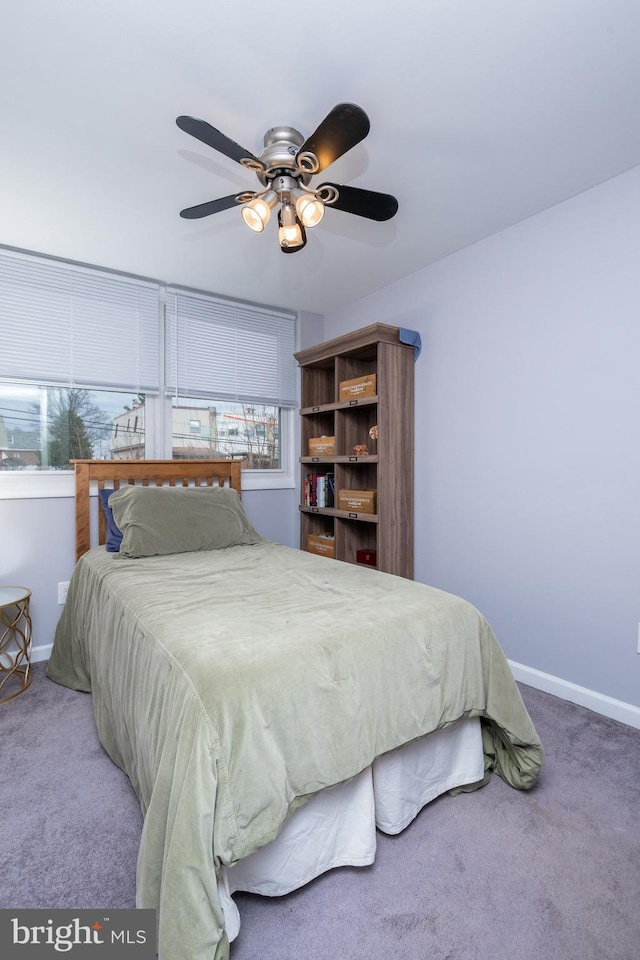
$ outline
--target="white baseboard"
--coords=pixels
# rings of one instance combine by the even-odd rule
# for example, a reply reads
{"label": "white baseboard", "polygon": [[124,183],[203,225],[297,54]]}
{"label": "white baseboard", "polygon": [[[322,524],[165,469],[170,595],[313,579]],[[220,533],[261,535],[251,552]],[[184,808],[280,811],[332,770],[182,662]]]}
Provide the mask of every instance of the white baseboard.
{"label": "white baseboard", "polygon": [[48,660],[51,653],[53,644],[46,644],[48,645],[33,646],[31,653],[31,662],[33,663]]}
{"label": "white baseboard", "polygon": [[[514,678],[518,681],[584,707],[633,727],[640,729],[640,708],[615,699],[510,660],[509,662]],[[32,648],[31,662],[48,660],[52,649],[52,643]]]}
{"label": "white baseboard", "polygon": [[568,701],[580,705],[600,714],[634,727],[640,729],[640,707],[623,702],[540,671],[509,660],[514,678],[518,681]]}

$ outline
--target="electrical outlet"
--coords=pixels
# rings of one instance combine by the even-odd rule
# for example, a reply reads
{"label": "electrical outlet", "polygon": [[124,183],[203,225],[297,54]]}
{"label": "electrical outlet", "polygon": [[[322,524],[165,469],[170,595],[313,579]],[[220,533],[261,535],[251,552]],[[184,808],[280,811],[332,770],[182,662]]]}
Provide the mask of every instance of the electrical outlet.
{"label": "electrical outlet", "polygon": [[58,582],[58,604],[62,605],[66,602],[69,585],[69,582]]}

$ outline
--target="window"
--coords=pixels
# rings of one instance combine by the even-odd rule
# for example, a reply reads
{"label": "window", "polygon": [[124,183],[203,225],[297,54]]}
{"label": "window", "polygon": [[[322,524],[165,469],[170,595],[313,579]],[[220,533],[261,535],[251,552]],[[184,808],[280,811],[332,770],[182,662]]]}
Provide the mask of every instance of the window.
{"label": "window", "polygon": [[[222,456],[242,460],[244,469],[253,472],[292,474],[290,445],[282,443],[283,437],[290,438],[292,410],[296,402],[295,327],[293,314],[228,301],[217,297],[169,288],[167,295],[166,386],[172,394],[172,454],[174,458]],[[194,441],[185,428],[186,421],[197,416],[198,409],[208,410],[200,437]]]}
{"label": "window", "polygon": [[[283,467],[280,446],[280,429],[281,409],[275,405],[249,406],[244,404],[221,401],[213,403],[195,398],[182,398],[174,401],[172,409],[172,455],[174,459],[217,458],[241,459],[246,470],[279,470]],[[202,420],[193,420],[194,414],[201,412]],[[199,431],[193,430],[193,423],[199,424]],[[187,422],[191,425],[187,433],[184,426]]]}
{"label": "window", "polygon": [[296,407],[295,320],[294,314],[256,307],[169,287],[167,291],[166,318],[166,391],[177,397],[217,398],[222,401],[243,402],[249,408],[262,404]]}
{"label": "window", "polygon": [[[124,405],[144,404],[147,395],[160,392],[159,284],[45,258],[0,249],[0,496],[66,495],[70,488],[53,482],[52,476],[70,476],[70,458],[129,456],[132,423]],[[42,484],[33,482],[42,475]]]}
{"label": "window", "polygon": [[[69,495],[71,488],[52,481],[70,476],[72,459],[87,457],[105,459],[228,457],[243,460],[245,488],[293,486],[293,409],[296,403],[295,314],[263,308],[75,264],[0,248],[0,496],[36,496]],[[37,489],[34,477],[42,477]]]}
{"label": "window", "polygon": [[159,361],[160,355],[158,285],[43,258],[22,256],[0,249],[0,379],[45,384],[52,386],[158,393],[160,385]]}
{"label": "window", "polygon": [[131,420],[131,410],[142,411],[144,406],[144,394],[132,399],[130,393],[0,382],[0,470],[40,471],[45,470],[71,470],[71,459],[139,459],[145,455],[144,419],[137,415]]}

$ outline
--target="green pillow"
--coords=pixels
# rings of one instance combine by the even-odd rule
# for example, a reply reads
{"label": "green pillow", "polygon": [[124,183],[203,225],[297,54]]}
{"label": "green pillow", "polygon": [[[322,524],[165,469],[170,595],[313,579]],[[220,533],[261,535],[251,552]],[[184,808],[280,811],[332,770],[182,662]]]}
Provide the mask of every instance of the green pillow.
{"label": "green pillow", "polygon": [[237,492],[230,487],[147,487],[127,485],[112,493],[109,500],[115,522],[123,536],[119,553],[132,558],[186,552],[220,549],[237,545],[255,544],[262,539],[248,520]]}

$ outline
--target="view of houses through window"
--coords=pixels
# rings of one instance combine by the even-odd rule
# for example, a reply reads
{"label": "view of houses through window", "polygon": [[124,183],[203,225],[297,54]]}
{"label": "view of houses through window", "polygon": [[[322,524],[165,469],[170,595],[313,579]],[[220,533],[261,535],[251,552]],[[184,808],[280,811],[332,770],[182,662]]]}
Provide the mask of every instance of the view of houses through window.
{"label": "view of houses through window", "polygon": [[189,399],[174,400],[172,408],[172,459],[187,459],[199,456],[241,459],[246,469],[279,469],[281,465],[280,444],[280,409],[274,406],[244,402],[238,403],[219,403]]}
{"label": "view of houses through window", "polygon": [[[116,392],[5,383],[0,383],[0,470],[68,470],[72,459],[88,458],[134,460],[153,455],[145,448],[145,396]],[[281,414],[280,407],[246,402],[220,402],[188,398],[171,402],[172,448],[170,455],[175,459],[219,458],[240,459],[246,469],[281,469]]]}

